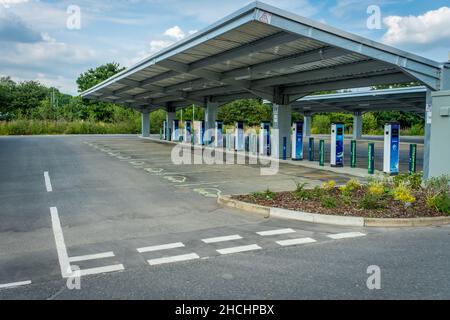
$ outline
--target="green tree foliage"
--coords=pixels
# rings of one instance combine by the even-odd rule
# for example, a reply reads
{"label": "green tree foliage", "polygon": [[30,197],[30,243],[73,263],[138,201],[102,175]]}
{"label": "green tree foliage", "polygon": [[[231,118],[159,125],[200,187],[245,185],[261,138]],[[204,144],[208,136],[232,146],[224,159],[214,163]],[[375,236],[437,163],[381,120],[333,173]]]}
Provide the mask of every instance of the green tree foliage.
{"label": "green tree foliage", "polygon": [[224,121],[224,124],[229,125],[233,124],[237,121],[245,121],[246,125],[251,126],[259,126],[262,121],[271,120],[272,116],[272,109],[270,105],[263,104],[260,100],[254,99],[247,99],[245,100],[237,100],[226,105],[220,108],[218,114],[218,118]]}
{"label": "green tree foliage", "polygon": [[94,69],[90,69],[86,72],[81,74],[77,80],[78,90],[79,92],[83,92],[115,75],[116,74],[126,69],[121,67],[118,63],[112,62],[113,63],[108,63],[100,66]]}

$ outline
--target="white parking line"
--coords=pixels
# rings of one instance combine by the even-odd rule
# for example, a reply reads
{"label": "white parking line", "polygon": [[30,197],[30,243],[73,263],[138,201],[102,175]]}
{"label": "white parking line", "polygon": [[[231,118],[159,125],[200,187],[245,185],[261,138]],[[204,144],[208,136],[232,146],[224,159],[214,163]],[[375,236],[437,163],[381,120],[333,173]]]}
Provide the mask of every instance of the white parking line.
{"label": "white parking line", "polygon": [[292,239],[286,240],[276,241],[276,243],[282,246],[287,246],[304,244],[313,243],[317,241],[311,238],[299,238],[297,239]]}
{"label": "white parking line", "polygon": [[295,233],[296,231],[290,228],[286,228],[288,229],[283,229],[271,230],[267,231],[257,232],[258,235],[263,236],[281,235],[284,234]]}
{"label": "white parking line", "polygon": [[213,243],[224,242],[228,241],[239,240],[243,238],[239,235],[229,235],[231,236],[216,237],[212,238],[202,239],[203,242],[208,244]]}
{"label": "white parking line", "polygon": [[64,278],[71,277],[72,271],[69,260],[63,234],[59,217],[58,212],[56,207],[50,208],[52,224],[53,231],[55,239],[56,247],[59,261],[61,270],[62,277]]}
{"label": "white parking line", "polygon": [[344,233],[334,234],[328,235],[328,237],[335,240],[349,238],[361,237],[366,236],[366,234],[359,232],[347,232],[349,233]]}
{"label": "white parking line", "polygon": [[148,260],[149,265],[157,265],[170,263],[177,262],[193,260],[201,258],[195,253],[191,253],[191,254],[180,255],[161,258]]}
{"label": "white parking line", "polygon": [[120,271],[122,271],[124,270],[124,266],[121,264],[116,264],[118,265],[113,265],[95,268],[88,269],[84,269],[79,271],[79,275],[82,276],[98,274],[105,273]]}
{"label": "white parking line", "polygon": [[32,283],[29,279],[29,281],[15,282],[14,283],[0,284],[0,289],[14,288],[17,287],[26,285],[30,285]]}
{"label": "white parking line", "polygon": [[107,258],[113,257],[115,256],[113,252],[106,252],[104,253],[94,254],[81,256],[69,257],[69,262],[75,262],[93,260]]}
{"label": "white parking line", "polygon": [[252,245],[242,246],[216,250],[219,253],[223,255],[236,253],[250,251],[262,249],[261,247],[255,244]]}
{"label": "white parking line", "polygon": [[137,250],[139,253],[152,252],[156,251],[172,249],[177,248],[185,247],[185,245],[183,243],[179,242],[178,243],[174,243],[161,245],[147,247],[139,248]]}
{"label": "white parking line", "polygon": [[49,172],[44,172],[44,178],[47,192],[51,192],[53,191],[49,175]]}

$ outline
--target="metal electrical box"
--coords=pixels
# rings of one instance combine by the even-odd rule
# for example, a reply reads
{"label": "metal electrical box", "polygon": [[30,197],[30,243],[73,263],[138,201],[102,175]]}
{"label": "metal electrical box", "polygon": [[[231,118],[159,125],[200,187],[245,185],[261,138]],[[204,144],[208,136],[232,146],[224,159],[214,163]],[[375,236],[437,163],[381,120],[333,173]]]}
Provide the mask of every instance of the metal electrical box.
{"label": "metal electrical box", "polygon": [[437,177],[445,174],[450,175],[450,117],[448,111],[450,108],[450,90],[445,91],[432,92],[432,105],[431,128],[430,149],[429,172],[429,177]]}

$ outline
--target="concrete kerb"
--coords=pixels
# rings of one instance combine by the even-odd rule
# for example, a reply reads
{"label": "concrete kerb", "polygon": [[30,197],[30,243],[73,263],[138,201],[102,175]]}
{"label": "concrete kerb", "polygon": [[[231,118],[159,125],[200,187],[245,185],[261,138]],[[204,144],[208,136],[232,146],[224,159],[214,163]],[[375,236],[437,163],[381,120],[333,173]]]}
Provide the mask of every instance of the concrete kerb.
{"label": "concrete kerb", "polygon": [[401,218],[397,219],[393,218],[373,218],[353,217],[329,215],[310,213],[257,205],[237,200],[225,195],[226,196],[219,196],[218,203],[227,207],[240,209],[252,214],[256,214],[264,217],[265,218],[274,218],[287,219],[313,223],[328,224],[343,226],[364,227],[424,227],[450,224],[450,217],[414,218]]}

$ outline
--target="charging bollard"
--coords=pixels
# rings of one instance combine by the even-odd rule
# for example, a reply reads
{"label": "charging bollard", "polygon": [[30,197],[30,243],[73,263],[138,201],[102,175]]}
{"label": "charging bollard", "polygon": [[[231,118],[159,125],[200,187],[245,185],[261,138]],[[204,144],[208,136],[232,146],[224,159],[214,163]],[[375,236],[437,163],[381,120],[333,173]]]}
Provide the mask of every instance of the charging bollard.
{"label": "charging bollard", "polygon": [[417,144],[410,144],[409,159],[409,174],[414,174],[416,171],[417,150]]}
{"label": "charging bollard", "polygon": [[374,153],[375,149],[375,144],[373,143],[369,143],[368,146],[368,173],[370,174],[374,174],[374,165],[375,157]]}
{"label": "charging bollard", "polygon": [[309,154],[308,157],[309,161],[314,161],[314,156],[315,150],[314,139],[315,138],[311,137],[309,139],[309,145],[308,150]]}
{"label": "charging bollard", "polygon": [[320,166],[325,166],[325,140],[320,140],[319,147],[319,162]]}
{"label": "charging bollard", "polygon": [[283,155],[282,159],[285,160],[287,159],[287,137],[283,137]]}
{"label": "charging bollard", "polygon": [[357,142],[356,140],[352,140],[351,143],[351,168],[356,168],[357,158]]}

